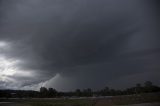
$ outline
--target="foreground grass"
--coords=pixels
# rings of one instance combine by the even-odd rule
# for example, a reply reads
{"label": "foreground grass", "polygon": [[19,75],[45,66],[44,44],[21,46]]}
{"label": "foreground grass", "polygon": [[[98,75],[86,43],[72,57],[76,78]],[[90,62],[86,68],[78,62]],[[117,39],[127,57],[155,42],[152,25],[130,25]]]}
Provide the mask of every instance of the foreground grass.
{"label": "foreground grass", "polygon": [[154,94],[150,93],[152,94],[142,94],[138,95],[124,96],[117,97],[117,100],[116,97],[113,101],[114,104],[122,105],[133,104],[145,103],[149,103],[160,102],[160,94]]}
{"label": "foreground grass", "polygon": [[[87,99],[89,98],[83,99],[45,99],[41,98],[35,99],[4,99],[0,99],[0,101],[7,102],[12,102],[19,105],[12,105],[15,106],[105,106],[122,105],[132,104],[147,103],[160,102],[160,93],[151,93],[149,94],[142,94],[136,95],[120,96],[116,96],[109,98],[93,98]],[[4,105],[7,106],[13,106],[11,105]]]}
{"label": "foreground grass", "polygon": [[153,103],[160,102],[160,94],[158,93],[152,93],[148,94],[142,94],[136,95],[120,96],[116,96],[112,98],[104,99],[106,98],[97,100],[96,106],[105,106],[120,105],[126,105],[133,104],[148,103]]}
{"label": "foreground grass", "polygon": [[36,100],[24,103],[31,106],[93,106],[93,101],[92,100],[82,99],[67,99],[65,100],[43,100],[39,101],[38,99],[36,102]]}

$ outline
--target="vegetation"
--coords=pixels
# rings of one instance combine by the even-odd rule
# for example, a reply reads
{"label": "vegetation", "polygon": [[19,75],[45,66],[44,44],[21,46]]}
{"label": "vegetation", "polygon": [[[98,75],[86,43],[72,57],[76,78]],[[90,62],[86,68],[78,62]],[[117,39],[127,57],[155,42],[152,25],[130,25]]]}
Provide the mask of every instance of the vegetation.
{"label": "vegetation", "polygon": [[90,88],[82,90],[78,89],[72,92],[59,92],[55,89],[51,88],[48,89],[44,87],[41,87],[39,92],[37,91],[31,91],[15,90],[0,90],[0,98],[51,98],[70,97],[88,97],[109,96],[125,95],[140,94],[154,92],[160,92],[160,87],[158,86],[153,85],[152,82],[148,81],[146,81],[143,86],[140,84],[136,84],[136,86],[134,87],[128,88],[124,90],[120,90],[110,89],[109,87],[105,87],[104,89],[98,91],[94,91],[91,89]]}
{"label": "vegetation", "polygon": [[8,103],[3,106],[105,106],[124,105],[131,104],[146,103],[150,103],[159,102],[160,100],[160,87],[153,85],[152,82],[148,81],[143,84],[144,85],[138,84],[136,84],[136,86],[122,90],[117,90],[108,88],[110,87],[105,87],[104,89],[96,91],[94,91],[90,88],[82,90],[78,89],[72,92],[60,92],[55,89],[42,87],[41,86],[40,91],[33,91],[13,90],[0,90],[0,102],[4,102]]}

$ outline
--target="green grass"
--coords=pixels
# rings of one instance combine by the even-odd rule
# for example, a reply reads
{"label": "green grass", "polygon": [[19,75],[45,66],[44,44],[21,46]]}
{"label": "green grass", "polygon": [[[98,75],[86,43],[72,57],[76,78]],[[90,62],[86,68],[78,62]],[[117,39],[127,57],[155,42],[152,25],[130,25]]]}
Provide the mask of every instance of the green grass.
{"label": "green grass", "polygon": [[95,104],[102,101],[103,103],[107,104],[120,105],[135,104],[142,103],[146,103],[159,102],[160,100],[160,95],[155,93],[153,94],[142,94],[138,95],[122,96],[116,96],[112,98],[104,99],[106,98],[102,99],[61,99],[63,98],[59,99],[45,99],[41,98],[33,99],[0,99],[0,101],[5,102],[12,102],[16,104],[21,104],[19,105],[13,105],[16,106],[95,106]]}
{"label": "green grass", "polygon": [[24,103],[31,106],[93,106],[93,101],[85,99],[74,99],[70,100],[72,99],[69,99],[65,100],[34,100],[26,102]]}
{"label": "green grass", "polygon": [[126,96],[115,97],[112,102],[117,105],[123,105],[134,104],[145,103],[149,103],[160,102],[160,95],[145,94],[140,94],[142,95],[138,95]]}

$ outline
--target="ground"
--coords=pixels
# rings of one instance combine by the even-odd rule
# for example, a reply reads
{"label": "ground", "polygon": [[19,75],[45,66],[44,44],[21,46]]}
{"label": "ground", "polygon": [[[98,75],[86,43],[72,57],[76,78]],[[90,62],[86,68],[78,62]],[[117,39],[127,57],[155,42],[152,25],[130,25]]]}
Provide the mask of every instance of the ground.
{"label": "ground", "polygon": [[148,94],[132,95],[122,96],[104,97],[80,98],[56,98],[58,99],[52,98],[34,98],[12,99],[0,99],[0,106],[160,106],[160,95],[157,93],[153,93],[155,94]]}

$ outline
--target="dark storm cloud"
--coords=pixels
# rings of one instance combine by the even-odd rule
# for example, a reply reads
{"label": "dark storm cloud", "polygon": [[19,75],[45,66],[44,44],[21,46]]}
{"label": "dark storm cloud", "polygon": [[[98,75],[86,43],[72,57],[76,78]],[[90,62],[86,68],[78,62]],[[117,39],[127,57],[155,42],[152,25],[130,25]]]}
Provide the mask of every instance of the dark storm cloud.
{"label": "dark storm cloud", "polygon": [[[77,87],[81,88],[88,87],[99,88],[108,83],[115,82],[120,79],[124,79],[116,84],[117,86],[124,82],[125,77],[126,78],[131,75],[143,76],[140,81],[143,81],[147,79],[152,80],[152,77],[147,78],[148,74],[143,74],[153,71],[155,74],[159,68],[159,62],[157,58],[159,55],[159,44],[157,41],[158,35],[156,23],[157,11],[155,7],[156,3],[155,2],[132,0],[125,0],[121,1],[115,0],[102,0],[98,1],[94,0],[68,0],[70,1],[62,0],[22,0],[8,1],[2,0],[0,3],[0,40],[10,42],[12,46],[9,50],[2,54],[8,58],[12,58],[21,60],[17,67],[25,72],[33,72],[35,76],[21,76],[20,74],[9,77],[17,81],[21,80],[19,86],[26,88],[30,85],[38,84],[44,84],[49,87],[50,86],[65,90],[66,89],[73,89]],[[8,86],[13,87],[10,84]],[[67,85],[71,87],[66,87]]]}

